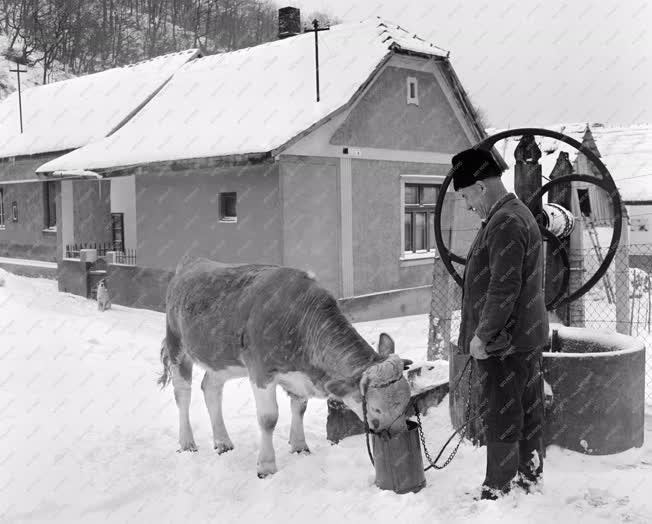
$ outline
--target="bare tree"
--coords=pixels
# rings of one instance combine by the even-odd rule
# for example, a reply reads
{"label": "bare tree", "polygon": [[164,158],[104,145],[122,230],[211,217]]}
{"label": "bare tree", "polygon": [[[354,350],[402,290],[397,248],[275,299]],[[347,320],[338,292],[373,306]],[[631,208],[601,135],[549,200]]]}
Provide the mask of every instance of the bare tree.
{"label": "bare tree", "polygon": [[341,19],[327,12],[323,11],[316,10],[311,12],[305,17],[302,16],[302,21],[303,25],[308,27],[312,27],[312,22],[316,19],[319,23],[320,27],[329,27],[338,24],[342,23]]}
{"label": "bare tree", "polygon": [[[47,81],[53,66],[57,62],[75,74],[84,74],[137,61],[163,53],[199,46],[206,52],[222,52],[277,39],[277,5],[271,0],[0,0],[0,28],[7,33],[10,50],[4,52],[17,57],[21,63],[43,63],[43,82]],[[337,21],[332,17],[319,14],[320,19],[326,25]]]}

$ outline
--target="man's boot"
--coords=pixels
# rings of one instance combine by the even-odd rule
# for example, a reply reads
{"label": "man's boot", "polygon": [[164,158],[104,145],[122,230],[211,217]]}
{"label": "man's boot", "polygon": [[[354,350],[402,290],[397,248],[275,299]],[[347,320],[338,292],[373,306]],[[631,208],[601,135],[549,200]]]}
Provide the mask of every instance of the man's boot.
{"label": "man's boot", "polygon": [[516,476],[519,463],[519,442],[512,442],[491,441],[487,443],[487,461],[486,476],[482,488],[480,499],[485,500],[494,500],[506,494],[510,491],[511,483],[512,479]]}
{"label": "man's boot", "polygon": [[517,485],[522,488],[529,494],[542,478],[543,468],[543,438],[540,436],[527,440],[521,440],[519,443],[519,459]]}

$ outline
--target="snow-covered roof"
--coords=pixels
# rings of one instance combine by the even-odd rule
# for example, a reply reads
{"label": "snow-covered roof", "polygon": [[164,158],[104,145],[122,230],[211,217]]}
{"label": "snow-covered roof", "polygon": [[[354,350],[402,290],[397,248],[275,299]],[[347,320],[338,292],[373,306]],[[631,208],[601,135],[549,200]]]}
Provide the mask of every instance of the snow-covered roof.
{"label": "snow-covered roof", "polygon": [[20,132],[18,93],[13,93],[0,103],[0,158],[61,151],[80,147],[104,137],[110,133],[151,97],[181,66],[198,54],[198,50],[193,49],[161,56],[134,64],[107,70],[97,73],[30,88],[22,92],[23,133]]}
{"label": "snow-covered roof", "polygon": [[[612,126],[599,123],[588,124],[602,161],[606,165],[620,192],[622,199],[628,201],[639,201],[652,200],[652,124],[621,126]],[[578,152],[569,145],[547,137],[535,137],[542,154],[540,162],[544,176],[549,176],[561,151],[569,152],[569,161],[574,162]],[[514,152],[521,137],[511,137],[496,144],[497,151],[501,153],[510,168],[503,176],[506,185],[511,191],[513,187]],[[545,128],[563,133],[581,143],[587,126],[585,122],[544,126]],[[492,136],[502,129],[488,129],[487,133]]]}
{"label": "snow-covered roof", "polygon": [[393,49],[445,57],[448,53],[395,25],[374,18],[358,23],[338,25],[319,33],[320,102],[316,102],[314,33],[307,33],[241,50],[204,57],[190,62],[177,72],[169,83],[133,118],[113,135],[47,163],[39,168],[39,173],[75,169],[104,169],[164,161],[269,152],[281,146],[349,102]]}

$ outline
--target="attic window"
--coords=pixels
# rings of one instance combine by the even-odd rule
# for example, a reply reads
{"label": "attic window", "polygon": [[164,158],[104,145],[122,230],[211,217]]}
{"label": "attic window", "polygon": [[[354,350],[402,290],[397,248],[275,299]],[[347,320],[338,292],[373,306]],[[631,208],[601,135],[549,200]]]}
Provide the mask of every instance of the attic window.
{"label": "attic window", "polygon": [[236,192],[227,192],[225,193],[219,193],[219,213],[220,221],[225,222],[237,222],[236,205]]}
{"label": "attic window", "polygon": [[418,99],[418,82],[416,77],[407,77],[407,103],[417,105],[419,104]]}

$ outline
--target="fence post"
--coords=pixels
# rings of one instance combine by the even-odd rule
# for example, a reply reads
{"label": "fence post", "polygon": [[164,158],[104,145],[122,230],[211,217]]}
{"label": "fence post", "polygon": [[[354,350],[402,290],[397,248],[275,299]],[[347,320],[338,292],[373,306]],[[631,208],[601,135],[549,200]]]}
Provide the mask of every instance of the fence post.
{"label": "fence post", "polygon": [[[551,297],[558,292],[560,287],[559,282],[561,276],[564,270],[560,255],[555,255],[552,246],[548,245],[546,266],[548,274],[546,280],[546,297]],[[563,187],[557,186],[551,189],[548,196],[548,202],[558,204],[568,210],[572,210],[572,190],[570,184]],[[563,176],[571,175],[573,172],[573,167],[569,160],[569,153],[561,151],[558,156],[554,167],[549,178],[553,180]],[[565,325],[569,325],[569,306],[566,304],[554,310],[557,316]],[[570,236],[559,240],[563,247],[570,253]],[[565,287],[564,294],[568,294],[568,286]]]}
{"label": "fence post", "polygon": [[618,333],[630,335],[633,326],[630,322],[629,279],[629,219],[625,205],[622,205],[622,222],[620,242],[615,257],[615,291],[616,321],[616,330]]}
{"label": "fence post", "polygon": [[[575,226],[571,232],[569,244],[570,245],[569,254],[570,275],[569,282],[569,293],[573,292],[583,285],[584,280],[585,266],[584,260],[585,256],[584,246],[584,219],[579,207],[579,200],[577,195],[577,191],[572,191],[571,196],[572,205],[571,210],[576,217],[583,217],[575,220]],[[579,298],[568,305],[568,314],[569,326],[578,327],[585,327],[585,304],[584,297]],[[575,183],[571,183],[571,187],[575,190]]]}
{"label": "fence post", "polygon": [[450,282],[452,279],[441,261],[434,259],[433,280],[431,291],[431,299],[429,317],[429,331],[427,353],[427,360],[448,360],[448,344],[451,337],[451,324],[452,310],[450,296]]}
{"label": "fence post", "polygon": [[[431,291],[431,299],[429,315],[429,328],[427,352],[427,360],[448,360],[449,358],[452,323],[453,297],[457,285],[440,259],[435,258],[433,266],[433,277]],[[442,207],[441,219],[446,221],[449,230],[445,231],[442,222],[442,235],[450,250],[455,253],[459,254],[457,237],[453,233],[456,201],[457,197],[454,192],[451,192],[450,198],[446,198]]]}

